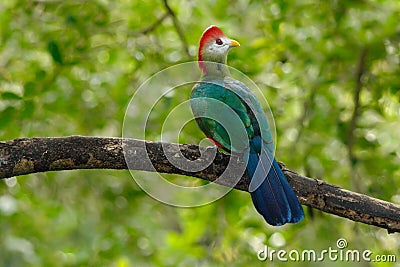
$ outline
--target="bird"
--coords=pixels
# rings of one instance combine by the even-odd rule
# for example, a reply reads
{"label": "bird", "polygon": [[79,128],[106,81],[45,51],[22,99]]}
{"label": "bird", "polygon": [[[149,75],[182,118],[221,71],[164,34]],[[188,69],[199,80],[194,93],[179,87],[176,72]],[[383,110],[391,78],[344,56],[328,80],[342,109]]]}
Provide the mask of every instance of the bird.
{"label": "bird", "polygon": [[232,78],[227,63],[227,56],[231,48],[240,46],[239,42],[228,37],[216,25],[210,25],[203,33],[200,40],[198,52],[198,64],[201,71],[201,77],[193,87],[190,96],[190,105],[197,124],[204,133],[216,146],[229,153],[235,153],[243,155],[243,159],[247,159],[245,172],[250,179],[249,191],[256,210],[260,213],[269,225],[280,226],[289,223],[298,223],[304,218],[304,213],[300,203],[273,155],[274,145],[272,134],[265,114],[259,101],[245,84]]}

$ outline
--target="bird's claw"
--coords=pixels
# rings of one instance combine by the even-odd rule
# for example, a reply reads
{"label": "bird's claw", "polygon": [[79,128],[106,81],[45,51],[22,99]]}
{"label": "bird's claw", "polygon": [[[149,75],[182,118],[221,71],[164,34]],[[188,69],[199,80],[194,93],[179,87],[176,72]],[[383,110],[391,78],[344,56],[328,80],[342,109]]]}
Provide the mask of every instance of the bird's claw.
{"label": "bird's claw", "polygon": [[282,162],[279,161],[277,162],[281,169],[284,170],[289,170],[285,167],[287,166]]}
{"label": "bird's claw", "polygon": [[203,154],[203,153],[206,154],[215,155],[218,151],[218,147],[216,146],[210,146],[204,147],[200,146],[200,153]]}
{"label": "bird's claw", "polygon": [[214,145],[215,146],[208,146],[204,149],[207,151],[212,151],[215,152],[213,151],[217,152],[218,150],[218,146]]}

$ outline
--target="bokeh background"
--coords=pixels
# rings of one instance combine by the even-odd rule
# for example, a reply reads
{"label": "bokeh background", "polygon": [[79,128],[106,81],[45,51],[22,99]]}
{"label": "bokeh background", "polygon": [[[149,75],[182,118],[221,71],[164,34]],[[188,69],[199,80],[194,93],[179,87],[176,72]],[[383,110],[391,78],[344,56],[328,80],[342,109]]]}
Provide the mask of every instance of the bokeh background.
{"label": "bokeh background", "polygon": [[[295,171],[355,191],[400,204],[400,121],[400,44],[400,3],[396,0],[328,1],[210,1],[93,1],[55,1],[1,0],[0,5],[0,139],[7,140],[20,137],[81,135],[98,136],[121,136],[123,119],[129,100],[141,83],[159,70],[178,63],[195,59],[200,35],[211,23],[220,26],[227,35],[239,41],[242,46],[230,52],[229,64],[245,73],[261,87],[274,115],[277,128],[277,158]],[[389,234],[384,230],[306,208],[306,219],[301,223],[277,228],[267,225],[254,209],[248,194],[234,190],[221,200],[200,208],[174,208],[151,199],[136,185],[128,171],[90,170],[43,173],[0,181],[0,266],[282,266],[282,261],[259,262],[255,253],[266,245],[273,249],[291,250],[336,248],[336,239],[346,238],[349,249],[371,250],[374,254],[394,254],[400,262],[400,239],[398,234]],[[188,98],[190,91],[189,87],[166,97],[151,118],[151,126],[147,132],[148,140],[160,140],[158,129],[166,116],[165,111]],[[186,126],[179,137],[182,143],[197,143],[204,137],[193,123]],[[290,263],[299,266],[349,266],[346,262],[326,261],[316,263]],[[355,262],[351,266],[400,266],[399,263]],[[203,183],[197,179],[173,176],[169,179],[191,179],[195,183]],[[148,175],[137,171],[135,175]]]}

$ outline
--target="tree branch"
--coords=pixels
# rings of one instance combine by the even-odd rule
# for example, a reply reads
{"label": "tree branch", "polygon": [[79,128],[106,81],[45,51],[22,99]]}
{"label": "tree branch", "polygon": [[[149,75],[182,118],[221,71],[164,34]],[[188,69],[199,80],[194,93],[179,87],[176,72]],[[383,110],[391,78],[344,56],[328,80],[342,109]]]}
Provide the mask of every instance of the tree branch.
{"label": "tree branch", "polygon": [[361,189],[359,181],[355,167],[357,161],[357,157],[354,153],[354,146],[356,139],[355,132],[360,111],[360,96],[363,84],[362,79],[366,68],[365,64],[367,53],[368,52],[367,48],[363,48],[360,55],[356,74],[355,81],[355,89],[353,98],[354,106],[352,116],[350,121],[348,130],[347,135],[347,142],[348,158],[350,163],[351,171],[351,176],[353,189],[357,190]]}
{"label": "tree branch", "polygon": [[134,32],[133,35],[137,35],[141,34],[145,35],[155,30],[170,14],[167,12],[162,15],[164,16],[162,16],[150,25],[140,30]]}
{"label": "tree branch", "polygon": [[[49,138],[29,138],[0,142],[0,179],[21,175],[40,172],[79,169],[129,169],[186,175],[200,178],[205,180],[218,182],[219,184],[231,186],[229,179],[218,179],[227,168],[228,164],[233,164],[228,170],[233,173],[245,165],[235,154],[231,156],[214,150],[200,148],[196,145],[160,143],[131,139],[72,136],[71,137]],[[305,177],[283,167],[283,171],[302,204],[355,221],[387,229],[389,233],[400,232],[400,206],[395,204],[343,189],[337,186],[326,183],[320,180]],[[166,155],[173,153],[175,158],[183,163],[194,162],[211,162],[206,168],[196,172],[186,171],[182,168],[177,167],[170,163]],[[237,189],[247,191],[249,183],[248,177],[243,177],[233,187]],[[229,173],[225,176],[230,177]]]}
{"label": "tree branch", "polygon": [[167,11],[168,12],[172,19],[173,24],[178,35],[182,43],[183,48],[185,52],[189,58],[192,58],[192,54],[191,56],[189,49],[189,46],[187,42],[181,26],[175,13],[170,6],[168,2],[168,0],[163,0],[164,6]]}

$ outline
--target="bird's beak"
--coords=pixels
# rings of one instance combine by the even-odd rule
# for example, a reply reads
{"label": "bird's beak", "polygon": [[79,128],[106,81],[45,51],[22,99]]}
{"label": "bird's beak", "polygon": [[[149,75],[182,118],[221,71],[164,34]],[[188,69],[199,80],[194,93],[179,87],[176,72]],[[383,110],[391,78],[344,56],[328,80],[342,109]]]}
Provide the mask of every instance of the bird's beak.
{"label": "bird's beak", "polygon": [[230,47],[236,47],[240,46],[240,43],[239,42],[235,40],[231,40],[230,45]]}

